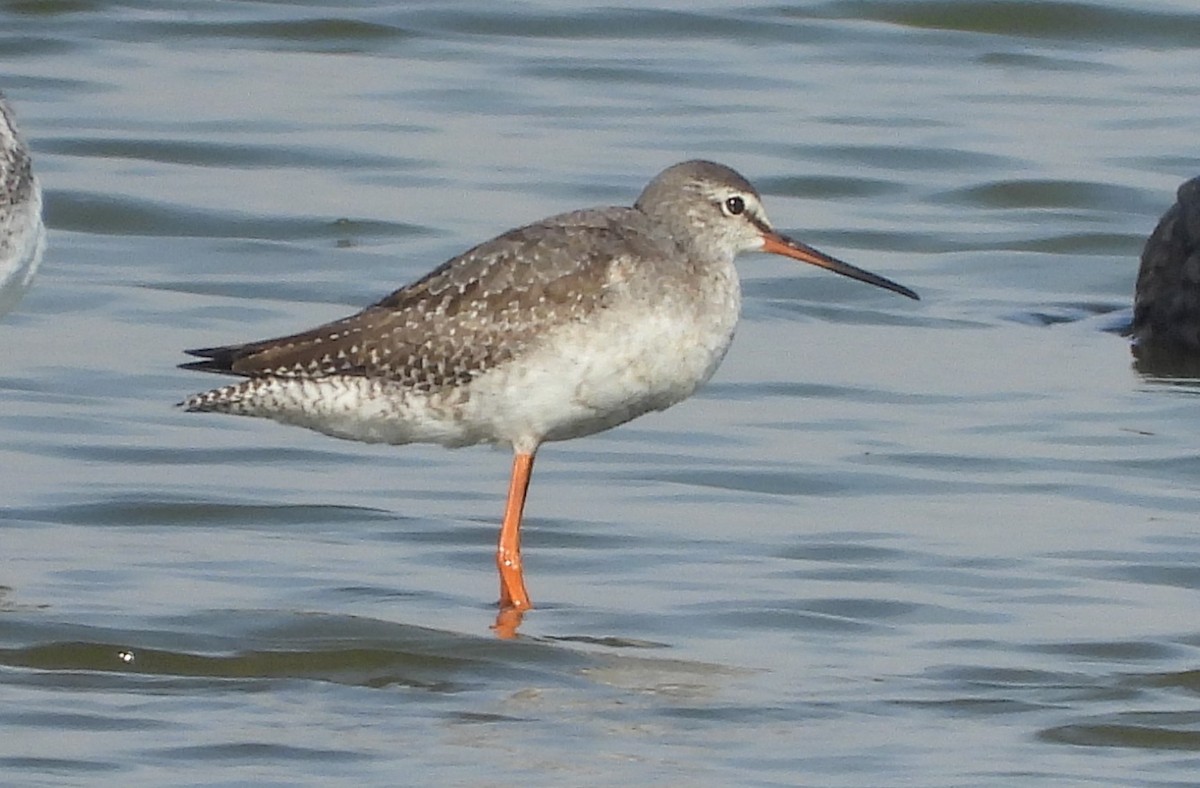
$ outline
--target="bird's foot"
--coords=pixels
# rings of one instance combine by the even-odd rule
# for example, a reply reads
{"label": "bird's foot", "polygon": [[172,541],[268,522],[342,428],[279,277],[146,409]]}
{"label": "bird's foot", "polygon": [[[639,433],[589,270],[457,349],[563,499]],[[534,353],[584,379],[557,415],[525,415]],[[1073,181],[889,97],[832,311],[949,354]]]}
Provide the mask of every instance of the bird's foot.
{"label": "bird's foot", "polygon": [[525,612],[526,608],[518,608],[501,606],[492,628],[498,638],[503,639],[512,639],[516,637]]}

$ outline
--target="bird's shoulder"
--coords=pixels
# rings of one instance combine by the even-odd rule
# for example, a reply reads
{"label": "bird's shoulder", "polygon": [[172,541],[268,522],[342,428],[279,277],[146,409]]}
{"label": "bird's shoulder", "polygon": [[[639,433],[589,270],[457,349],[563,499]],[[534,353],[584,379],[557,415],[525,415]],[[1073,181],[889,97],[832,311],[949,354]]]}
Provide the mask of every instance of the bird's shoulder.
{"label": "bird's shoulder", "polygon": [[664,239],[644,214],[632,208],[611,207],[565,213],[509,231],[456,256],[413,283],[386,296],[377,306],[396,309],[421,304],[448,307],[459,301],[524,301],[545,297],[560,299],[602,286],[614,266],[633,260],[653,260],[665,257]]}

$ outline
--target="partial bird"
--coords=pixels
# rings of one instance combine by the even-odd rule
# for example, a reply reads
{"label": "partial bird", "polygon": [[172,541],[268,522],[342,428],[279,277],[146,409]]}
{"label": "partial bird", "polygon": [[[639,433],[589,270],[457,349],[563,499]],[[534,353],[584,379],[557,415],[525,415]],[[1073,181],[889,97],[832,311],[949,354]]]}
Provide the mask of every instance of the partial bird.
{"label": "partial bird", "polygon": [[1182,183],[1177,192],[1177,202],[1166,211],[1145,243],[1135,289],[1134,312],[1131,331],[1134,338],[1134,353],[1139,370],[1154,374],[1194,376],[1200,372],[1200,176]]}
{"label": "partial bird", "polygon": [[42,215],[42,194],[38,181],[33,173],[29,152],[17,130],[13,110],[0,93],[0,316],[11,311],[21,299],[31,284],[44,252],[46,238]]}
{"label": "partial bird", "polygon": [[829,256],[773,230],[756,189],[733,169],[710,161],[692,160],[671,166],[652,179],[632,207],[602,207],[561,214],[508,232],[474,247],[354,315],[293,335],[249,343],[184,351],[203,360],[180,365],[186,369],[237,375],[247,380],[187,397],[181,404],[187,411],[262,417],[350,440],[394,444],[425,442],[453,447],[484,443],[510,445],[515,455],[497,551],[502,616],[496,628],[511,631],[531,602],[524,583],[520,547],[520,527],[535,455],[542,443],[591,435],[685,400],[713,375],[730,345],[739,316],[741,291],[733,260],[742,251],[760,251],[789,257],[917,300],[911,289]]}

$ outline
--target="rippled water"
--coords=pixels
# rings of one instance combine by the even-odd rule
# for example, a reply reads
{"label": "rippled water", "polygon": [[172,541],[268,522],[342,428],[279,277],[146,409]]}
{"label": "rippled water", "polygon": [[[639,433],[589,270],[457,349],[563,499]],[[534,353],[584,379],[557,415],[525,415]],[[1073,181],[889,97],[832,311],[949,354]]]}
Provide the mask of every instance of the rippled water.
{"label": "rippled water", "polygon": [[[61,0],[0,4],[0,85],[16,108],[46,192],[50,245],[36,286],[0,328],[0,770],[12,784],[397,784],[1194,785],[1200,772],[1200,448],[1200,385],[1138,376],[1122,337],[1141,243],[1183,179],[1197,174],[1195,49],[1200,11],[1187,2],[830,2],[744,6],[433,3],[122,3]],[[182,414],[172,404],[215,380],[177,370],[182,348],[268,337],[345,315],[497,231],[568,208],[631,201],[653,172],[687,157],[709,157],[737,167],[760,187],[776,225],[831,253],[916,288],[919,303],[762,255],[741,260],[747,300],[738,340],[714,382],[690,402],[591,439],[547,446],[540,456],[526,523],[526,573],[536,605],[514,642],[493,638],[493,545],[509,468],[507,451],[366,447],[258,421]]]}

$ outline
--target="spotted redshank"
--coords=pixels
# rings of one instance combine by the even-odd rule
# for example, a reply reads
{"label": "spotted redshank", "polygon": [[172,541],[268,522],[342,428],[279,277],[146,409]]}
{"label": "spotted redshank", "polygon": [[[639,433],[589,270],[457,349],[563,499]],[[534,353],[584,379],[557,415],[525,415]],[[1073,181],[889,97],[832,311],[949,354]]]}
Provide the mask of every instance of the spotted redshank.
{"label": "spotted redshank", "polygon": [[1194,376],[1200,354],[1200,176],[1183,183],[1177,191],[1177,202],[1166,211],[1144,245],[1136,284],[1132,330],[1135,341],[1134,352],[1140,367],[1149,372],[1169,372],[1174,368]]}
{"label": "spotted redshank", "polygon": [[38,182],[32,172],[30,156],[16,128],[12,110],[0,93],[0,315],[9,311],[16,305],[30,285],[41,259],[45,244],[45,232],[42,217],[42,196]]}
{"label": "spotted redshank", "polygon": [[651,181],[632,207],[605,207],[562,214],[507,232],[466,252],[355,315],[295,335],[246,344],[186,351],[205,360],[183,364],[184,368],[244,376],[245,381],[188,397],[181,405],[188,410],[263,417],[347,439],[394,444],[430,442],[454,447],[486,442],[511,445],[515,457],[497,551],[501,611],[522,611],[531,607],[521,568],[519,531],[535,454],[541,443],[590,435],[682,401],[712,376],[729,347],[739,315],[740,287],[733,259],[741,251],[763,251],[793,258],[916,299],[912,290],[824,254],[773,230],[754,187],[731,168],[707,161],[688,161],[668,168]]}

